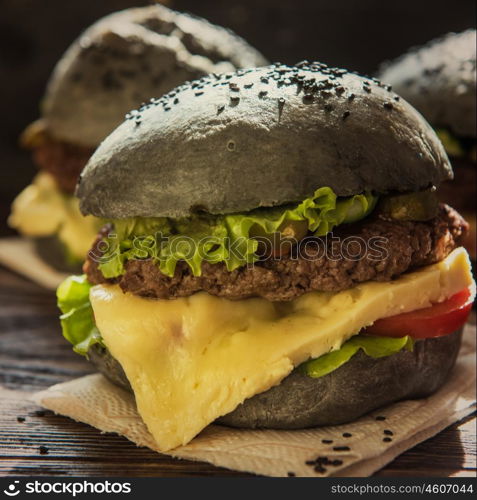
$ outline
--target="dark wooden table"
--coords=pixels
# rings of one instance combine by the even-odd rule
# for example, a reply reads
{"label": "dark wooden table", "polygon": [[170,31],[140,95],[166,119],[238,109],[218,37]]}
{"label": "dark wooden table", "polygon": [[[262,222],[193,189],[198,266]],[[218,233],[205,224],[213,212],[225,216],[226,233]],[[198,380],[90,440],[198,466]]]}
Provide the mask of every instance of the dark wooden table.
{"label": "dark wooden table", "polygon": [[[61,336],[54,294],[0,267],[0,475],[115,476],[237,476],[245,474],[222,469],[203,463],[176,460],[136,446],[122,437],[114,435],[102,435],[96,429],[44,411],[26,399],[29,393],[92,372],[86,360],[73,353],[70,346]],[[377,474],[381,476],[456,476],[476,476],[476,419],[474,415],[450,427],[435,437],[406,452]]]}

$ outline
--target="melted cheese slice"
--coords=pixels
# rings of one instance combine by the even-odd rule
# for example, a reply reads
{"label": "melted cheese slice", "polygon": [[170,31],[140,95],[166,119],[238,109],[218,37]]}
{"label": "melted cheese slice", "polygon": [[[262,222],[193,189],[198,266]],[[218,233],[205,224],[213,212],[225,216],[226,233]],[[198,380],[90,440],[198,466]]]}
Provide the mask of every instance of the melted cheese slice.
{"label": "melted cheese slice", "polygon": [[394,281],[386,283],[369,282],[339,293],[309,293],[289,303],[273,303],[261,298],[233,301],[201,293],[175,300],[154,300],[123,293],[118,285],[97,285],[90,290],[90,297],[98,327],[109,350],[122,366],[134,391],[139,412],[161,450],[168,450],[187,443],[206,426],[217,418],[232,411],[246,399],[279,383],[298,365],[309,358],[315,358],[339,347],[350,337],[380,318],[429,306],[473,285],[469,261],[465,250],[458,249],[442,262],[405,275]]}
{"label": "melted cheese slice", "polygon": [[79,209],[79,201],[72,196],[66,195],[60,192],[52,176],[42,171],[34,179],[32,183],[28,186],[17,196],[12,205],[12,212],[8,221],[9,225],[26,236],[41,237],[56,235],[67,247],[71,254],[81,260],[85,258],[97,234],[100,223],[95,217],[82,215]]}

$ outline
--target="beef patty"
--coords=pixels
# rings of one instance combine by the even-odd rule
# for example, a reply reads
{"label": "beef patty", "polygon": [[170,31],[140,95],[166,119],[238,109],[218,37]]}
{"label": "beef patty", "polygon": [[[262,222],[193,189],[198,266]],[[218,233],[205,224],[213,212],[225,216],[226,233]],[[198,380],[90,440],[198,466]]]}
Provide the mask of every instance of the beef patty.
{"label": "beef patty", "polygon": [[53,176],[60,190],[67,194],[74,194],[76,183],[81,172],[94,151],[94,149],[54,140],[50,140],[33,148],[33,158],[35,163],[40,169],[49,173]]}
{"label": "beef patty", "polygon": [[[202,263],[202,276],[194,276],[185,262],[179,262],[173,277],[165,276],[152,260],[128,260],[125,265],[125,273],[118,278],[106,279],[98,268],[98,263],[89,256],[83,268],[92,284],[108,283],[118,283],[122,290],[146,297],[169,299],[188,296],[201,290],[230,299],[242,299],[255,296],[263,297],[271,301],[290,301],[309,291],[325,291],[336,292],[366,281],[389,281],[410,270],[442,261],[453,249],[459,246],[469,226],[456,211],[447,205],[441,204],[438,215],[430,221],[417,222],[386,220],[375,214],[357,223],[340,226],[333,233],[321,238],[309,238],[304,240],[287,256],[264,259],[250,266],[245,266],[229,272],[224,264]],[[95,247],[103,236],[104,232],[98,236]]]}

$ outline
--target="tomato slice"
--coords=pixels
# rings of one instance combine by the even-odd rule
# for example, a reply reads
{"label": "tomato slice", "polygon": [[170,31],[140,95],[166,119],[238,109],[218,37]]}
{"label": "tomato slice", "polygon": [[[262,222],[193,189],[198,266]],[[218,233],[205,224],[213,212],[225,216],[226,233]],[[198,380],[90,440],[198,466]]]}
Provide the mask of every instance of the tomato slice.
{"label": "tomato slice", "polygon": [[377,320],[374,324],[366,328],[363,333],[371,335],[395,337],[400,337],[408,335],[414,338],[426,338],[443,336],[452,333],[462,326],[466,321],[471,310],[472,304],[471,293],[469,289],[464,289],[443,302],[435,304],[429,307]]}

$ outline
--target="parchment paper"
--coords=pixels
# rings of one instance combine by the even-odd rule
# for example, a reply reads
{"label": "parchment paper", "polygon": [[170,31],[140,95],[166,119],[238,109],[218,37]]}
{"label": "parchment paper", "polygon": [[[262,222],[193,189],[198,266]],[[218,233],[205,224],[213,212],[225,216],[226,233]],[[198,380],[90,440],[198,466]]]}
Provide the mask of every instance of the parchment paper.
{"label": "parchment paper", "polygon": [[50,266],[38,256],[31,241],[27,239],[18,237],[13,237],[9,238],[0,238],[0,263],[14,271],[48,289],[55,290],[58,286],[68,275],[57,271]]}

